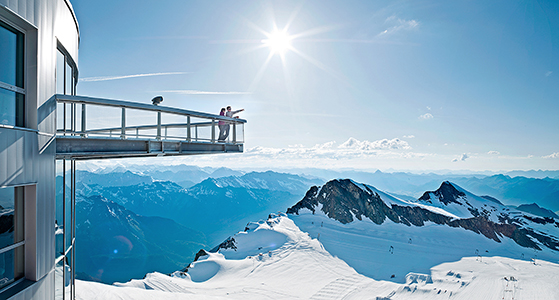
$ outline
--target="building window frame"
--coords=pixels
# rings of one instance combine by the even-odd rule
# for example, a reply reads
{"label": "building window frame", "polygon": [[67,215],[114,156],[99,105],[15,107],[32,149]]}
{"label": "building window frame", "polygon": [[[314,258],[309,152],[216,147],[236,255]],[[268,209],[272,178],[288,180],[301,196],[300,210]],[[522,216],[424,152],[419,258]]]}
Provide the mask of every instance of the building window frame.
{"label": "building window frame", "polygon": [[26,34],[26,30],[0,16],[0,30],[6,30],[16,35],[15,72],[15,83],[11,83],[0,81],[0,91],[11,93],[14,93],[14,102],[15,109],[14,114],[14,122],[13,123],[4,124],[0,123],[1,126],[26,127],[26,100],[27,96],[26,83]]}
{"label": "building window frame", "polygon": [[[12,264],[13,266],[13,278],[9,278],[5,283],[0,282],[0,287],[1,291],[5,290],[17,283],[25,278],[25,246],[26,242],[25,237],[25,186],[6,186],[4,187],[0,187],[0,189],[13,189],[13,208],[12,227],[6,232],[13,232],[13,243],[7,245],[0,248],[0,256],[1,256],[10,251],[14,251]],[[1,217],[5,217],[3,213]]]}

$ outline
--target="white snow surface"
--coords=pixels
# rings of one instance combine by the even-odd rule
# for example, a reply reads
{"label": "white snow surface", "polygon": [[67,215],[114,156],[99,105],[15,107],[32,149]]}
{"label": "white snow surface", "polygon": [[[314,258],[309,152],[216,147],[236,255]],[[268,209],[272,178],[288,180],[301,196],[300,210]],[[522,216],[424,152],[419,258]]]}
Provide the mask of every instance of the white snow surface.
{"label": "white snow surface", "polygon": [[[227,249],[204,256],[192,264],[187,273],[175,272],[170,276],[158,273],[150,273],[143,279],[112,285],[76,280],[77,299],[303,299],[540,299],[559,299],[556,283],[559,279],[559,254],[551,250],[535,252],[531,249],[523,248],[508,240],[498,243],[469,231],[432,224],[422,227],[410,227],[395,223],[378,225],[368,221],[356,221],[344,225],[318,213],[313,215],[310,211],[298,216],[274,215],[267,220],[249,224],[248,229],[233,236],[237,249]],[[475,255],[476,248],[480,255]]]}

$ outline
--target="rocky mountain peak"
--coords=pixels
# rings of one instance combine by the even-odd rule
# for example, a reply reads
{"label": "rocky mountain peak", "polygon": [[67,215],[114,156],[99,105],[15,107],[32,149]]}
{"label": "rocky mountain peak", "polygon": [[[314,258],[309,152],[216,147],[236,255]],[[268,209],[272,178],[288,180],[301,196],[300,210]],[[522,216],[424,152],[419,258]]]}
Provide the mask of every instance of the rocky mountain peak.
{"label": "rocky mountain peak", "polygon": [[458,199],[467,195],[463,192],[458,190],[452,183],[448,181],[444,181],[439,188],[435,191],[428,191],[423,194],[418,200],[420,201],[424,201],[428,203],[432,203],[431,198],[431,194],[440,200],[439,201],[445,205],[448,205],[453,202],[459,204],[463,204]]}
{"label": "rocky mountain peak", "polygon": [[379,195],[367,186],[359,186],[351,180],[347,179],[337,179],[328,182],[320,188],[314,186],[309,190],[301,201],[286,211],[290,214],[298,214],[300,210],[305,208],[310,210],[314,214],[318,208],[329,217],[345,224],[352,222],[356,218],[361,221],[363,216],[367,217],[377,224],[381,224],[386,218],[389,208],[381,199]]}
{"label": "rocky mountain peak", "polygon": [[[497,242],[501,242],[502,237],[512,238],[519,245],[540,250],[545,247],[559,252],[559,239],[541,232],[530,225],[534,223],[559,227],[559,223],[552,218],[544,218],[530,217],[517,212],[510,214],[506,208],[499,212],[498,218],[492,218],[490,213],[498,211],[495,207],[486,203],[498,204],[466,192],[448,181],[443,182],[438,190],[425,192],[419,200],[426,204],[419,204],[396,199],[369,186],[356,183],[350,179],[337,180],[328,181],[323,187],[314,186],[308,190],[304,198],[286,211],[289,214],[322,213],[328,217],[345,224],[366,218],[379,225],[384,223],[386,219],[409,226],[424,226],[426,222],[430,222],[455,228],[459,227],[482,235]],[[471,212],[460,217],[450,212],[442,213],[441,208],[452,212],[465,211]],[[440,203],[432,203],[434,199],[447,207],[440,207]],[[450,203],[455,203],[459,206],[450,207]]]}

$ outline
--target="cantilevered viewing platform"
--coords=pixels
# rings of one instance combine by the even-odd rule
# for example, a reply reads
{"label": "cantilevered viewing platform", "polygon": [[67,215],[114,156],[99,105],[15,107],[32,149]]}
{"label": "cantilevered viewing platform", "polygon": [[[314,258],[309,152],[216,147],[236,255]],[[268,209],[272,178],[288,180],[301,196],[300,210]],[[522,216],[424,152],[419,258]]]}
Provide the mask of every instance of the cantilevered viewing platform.
{"label": "cantilevered viewing platform", "polygon": [[[56,158],[80,160],[92,159],[205,154],[220,153],[243,153],[244,133],[244,126],[246,120],[199,112],[135,102],[78,96],[62,95],[55,95],[57,109]],[[218,141],[219,129],[218,124],[220,120],[231,126],[229,137],[224,141]]]}

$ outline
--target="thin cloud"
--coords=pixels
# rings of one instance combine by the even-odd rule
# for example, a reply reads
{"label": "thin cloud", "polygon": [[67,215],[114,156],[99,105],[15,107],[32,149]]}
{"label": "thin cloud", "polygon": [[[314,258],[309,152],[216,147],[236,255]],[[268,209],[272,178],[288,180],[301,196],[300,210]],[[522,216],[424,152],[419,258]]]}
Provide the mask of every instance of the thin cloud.
{"label": "thin cloud", "polygon": [[496,151],[488,151],[487,154],[492,155],[500,155],[500,152]]}
{"label": "thin cloud", "polygon": [[190,90],[164,90],[166,91],[161,91],[159,92],[166,93],[173,93],[191,95],[240,95],[253,94],[250,92],[228,91],[210,91]]}
{"label": "thin cloud", "polygon": [[343,149],[347,149],[367,151],[374,150],[380,150],[384,149],[397,150],[401,149],[406,150],[411,149],[408,143],[397,138],[391,139],[384,139],[371,142],[369,141],[360,141],[354,138],[350,138],[337,148]]}
{"label": "thin cloud", "polygon": [[427,114],[424,114],[420,116],[419,115],[419,119],[428,120],[428,119],[432,119],[435,117],[431,114],[429,113],[425,113]]}
{"label": "thin cloud", "polygon": [[542,158],[547,159],[555,159],[559,158],[559,152],[556,152],[549,155],[545,156],[542,156]]}
{"label": "thin cloud", "polygon": [[551,76],[553,72],[551,71],[549,71],[545,73],[546,78],[547,77]]}
{"label": "thin cloud", "polygon": [[189,72],[164,72],[162,73],[153,73],[135,74],[131,75],[113,76],[109,76],[91,77],[81,78],[80,81],[85,82],[91,82],[106,81],[124,79],[142,77],[160,76],[169,75],[181,75],[191,73]]}
{"label": "thin cloud", "polygon": [[207,40],[210,38],[206,36],[145,36],[143,37],[128,37],[122,38],[119,40]]}
{"label": "thin cloud", "polygon": [[350,138],[346,141],[335,148],[336,142],[332,141],[310,147],[305,147],[299,144],[290,146],[286,148],[270,148],[257,146],[252,148],[246,149],[244,156],[251,157],[257,157],[271,159],[281,159],[297,160],[302,159],[306,160],[310,159],[315,160],[337,160],[335,161],[374,158],[384,157],[399,158],[405,158],[424,157],[425,154],[397,151],[394,150],[407,150],[412,148],[407,143],[396,138],[391,140],[385,139],[374,141],[360,141],[354,138]]}
{"label": "thin cloud", "polygon": [[415,20],[403,20],[394,16],[387,18],[386,23],[395,24],[378,34],[378,36],[385,36],[403,30],[410,30],[418,27],[419,26],[419,22]]}
{"label": "thin cloud", "polygon": [[406,138],[411,139],[416,137],[413,135],[404,135],[403,138]]}

